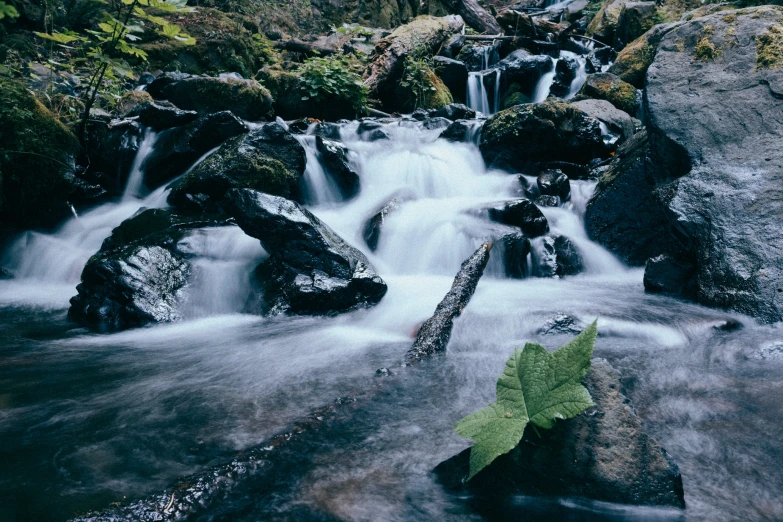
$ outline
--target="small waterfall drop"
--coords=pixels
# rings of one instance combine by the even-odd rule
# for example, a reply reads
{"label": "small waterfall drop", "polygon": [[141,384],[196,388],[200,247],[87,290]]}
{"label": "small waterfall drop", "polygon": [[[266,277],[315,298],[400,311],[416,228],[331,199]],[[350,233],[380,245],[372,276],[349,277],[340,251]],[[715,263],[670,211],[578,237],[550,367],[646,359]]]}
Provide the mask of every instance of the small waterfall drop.
{"label": "small waterfall drop", "polygon": [[531,101],[535,103],[543,102],[549,96],[550,90],[555,78],[556,74],[557,59],[552,59],[552,67],[550,71],[541,76],[535,87]]}
{"label": "small waterfall drop", "polygon": [[296,138],[306,151],[306,166],[303,178],[303,198],[306,203],[312,205],[332,204],[341,201],[342,197],[339,188],[331,177],[327,174],[326,170],[322,164],[321,155],[316,146],[316,135],[306,134],[308,135],[295,135]]}
{"label": "small waterfall drop", "polygon": [[[491,115],[499,111],[500,99],[500,89],[501,73],[500,69],[490,69],[496,52],[493,46],[483,46],[482,67],[480,71],[474,72],[469,72],[467,86],[467,97],[466,102],[468,107],[484,115]],[[494,75],[494,89],[492,102],[490,102],[489,95],[484,80],[488,75]]]}
{"label": "small waterfall drop", "polygon": [[569,51],[560,51],[560,57],[571,57],[577,62],[578,66],[575,76],[570,85],[568,92],[564,98],[569,99],[573,98],[580,90],[587,78],[586,65],[586,61],[585,57]]}
{"label": "small waterfall drop", "polygon": [[143,136],[133,162],[131,168],[122,198],[123,201],[129,201],[141,197],[141,192],[144,185],[144,168],[146,160],[154,149],[157,138],[157,133],[146,127],[143,132]]}

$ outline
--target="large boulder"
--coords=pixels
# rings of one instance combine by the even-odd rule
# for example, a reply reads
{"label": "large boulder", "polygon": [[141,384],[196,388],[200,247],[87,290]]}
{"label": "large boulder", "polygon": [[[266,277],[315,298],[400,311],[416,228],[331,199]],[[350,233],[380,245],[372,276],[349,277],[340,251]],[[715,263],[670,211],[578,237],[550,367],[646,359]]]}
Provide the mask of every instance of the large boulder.
{"label": "large boulder", "polygon": [[235,188],[247,188],[285,197],[290,197],[295,193],[305,168],[306,154],[304,149],[294,136],[278,123],[269,123],[246,134],[234,137],[222,144],[220,148],[174,184],[168,198],[169,203],[182,210],[211,211],[222,200],[228,190]]}
{"label": "large boulder", "polygon": [[602,99],[608,101],[617,108],[633,116],[637,113],[639,107],[640,101],[636,88],[610,73],[596,73],[588,76],[578,94],[587,98]]}
{"label": "large boulder", "polygon": [[270,257],[258,267],[257,276],[263,291],[264,313],[322,314],[346,311],[356,307],[376,304],[386,292],[386,284],[374,271],[364,254],[348,244],[331,229],[308,211],[290,200],[247,189],[234,189],[228,192],[229,210],[245,233],[260,240]]}
{"label": "large boulder", "polygon": [[75,157],[79,150],[78,140],[65,126],[28,91],[20,84],[7,81],[0,84],[0,180],[0,227],[13,226],[24,228],[51,226],[70,213],[68,202],[76,190],[74,175]]}
{"label": "large boulder", "polygon": [[611,46],[615,44],[616,31],[620,16],[624,7],[628,0],[604,0],[602,5],[599,11],[593,18],[587,28],[587,35],[595,38]]}
{"label": "large boulder", "polygon": [[618,373],[604,359],[594,359],[584,382],[595,405],[571,419],[557,422],[552,430],[539,430],[540,437],[528,426],[520,443],[510,452],[499,457],[467,483],[470,448],[436,466],[435,472],[443,485],[452,491],[473,493],[478,509],[500,505],[511,495],[575,497],[626,504],[685,508],[682,479],[678,467],[658,442],[645,433],[641,422],[628,398],[623,393]]}
{"label": "large boulder", "polygon": [[341,142],[324,139],[322,136],[316,136],[316,148],[320,155],[320,160],[328,175],[332,178],[339,188],[342,195],[345,199],[351,199],[360,191],[360,180],[359,175],[350,167],[347,148]]}
{"label": "large boulder", "polygon": [[173,179],[183,173],[189,168],[202,156],[228,139],[247,132],[247,126],[229,111],[225,111],[208,115],[181,127],[166,130],[158,137],[153,151],[144,163],[145,175],[145,184],[151,188],[156,187]]}
{"label": "large boulder", "polygon": [[480,149],[483,156],[488,165],[513,171],[525,171],[531,162],[541,162],[559,160],[577,163],[586,163],[593,159],[607,154],[602,140],[599,122],[574,106],[561,101],[550,100],[545,102],[511,107],[498,113],[487,120],[481,132]]}
{"label": "large boulder", "polygon": [[540,55],[534,55],[523,49],[518,49],[511,53],[502,60],[497,63],[495,67],[501,71],[503,89],[508,90],[513,85],[517,86],[518,90],[528,96],[532,94],[541,76],[551,71],[554,66],[551,57]]}
{"label": "large boulder", "polygon": [[658,45],[665,34],[681,23],[658,24],[636,39],[621,50],[607,72],[614,74],[620,79],[640,89],[644,88],[646,73],[656,54]]}
{"label": "large boulder", "polygon": [[442,56],[436,56],[434,59],[434,71],[451,93],[456,100],[464,101],[466,97],[466,89],[468,77],[468,70],[463,62]]}
{"label": "large boulder", "polygon": [[627,113],[618,109],[606,100],[587,99],[573,102],[573,105],[589,115],[604,123],[611,132],[619,135],[622,141],[624,141],[632,137],[636,130],[636,123],[632,117]]}
{"label": "large boulder", "polygon": [[253,80],[247,80],[228,77],[215,78],[211,77],[190,77],[171,83],[163,88],[160,97],[168,100],[181,109],[195,111],[202,115],[223,111],[230,111],[238,117],[245,120],[256,121],[265,117],[272,107],[272,98],[268,90]]}
{"label": "large boulder", "polygon": [[445,17],[421,16],[411,22],[396,29],[387,37],[381,40],[375,47],[363,76],[363,80],[369,89],[370,96],[378,98],[384,104],[393,108],[396,88],[403,75],[406,60],[413,51],[434,54],[447,39],[459,31],[464,24],[462,17],[451,15]]}
{"label": "large boulder", "polygon": [[[783,95],[780,87],[783,83],[783,6],[762,6],[754,8],[723,12],[696,19],[672,30],[664,36],[647,76],[646,106],[658,193],[672,226],[684,240],[689,252],[688,260],[695,265],[697,284],[696,298],[704,304],[734,309],[771,323],[783,319],[783,190],[783,149],[779,146],[783,131]],[[703,48],[714,48],[709,59]]]}
{"label": "large boulder", "polygon": [[454,100],[448,88],[440,78],[426,65],[417,64],[414,71],[405,72],[416,78],[415,83],[406,81],[400,82],[395,86],[392,98],[388,100],[391,105],[386,105],[386,109],[404,112],[411,112],[417,109],[438,109],[452,104]]}
{"label": "large boulder", "polygon": [[616,38],[624,44],[627,44],[641,36],[655,25],[657,16],[657,9],[656,2],[652,1],[648,1],[634,2],[630,1],[625,3],[619,16],[618,23],[616,29]]}
{"label": "large boulder", "polygon": [[537,206],[527,199],[521,199],[514,201],[500,204],[488,209],[488,214],[490,219],[496,222],[511,226],[517,227],[529,237],[536,237],[546,233],[550,230],[546,218]]}

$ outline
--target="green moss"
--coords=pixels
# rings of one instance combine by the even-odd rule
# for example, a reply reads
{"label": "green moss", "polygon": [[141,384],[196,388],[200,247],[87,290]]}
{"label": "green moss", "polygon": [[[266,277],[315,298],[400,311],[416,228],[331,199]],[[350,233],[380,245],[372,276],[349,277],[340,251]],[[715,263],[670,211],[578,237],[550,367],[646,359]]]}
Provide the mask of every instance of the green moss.
{"label": "green moss", "polygon": [[117,110],[120,115],[128,114],[130,112],[135,108],[145,104],[154,102],[151,95],[145,91],[132,90],[124,94],[117,105]]}
{"label": "green moss", "polygon": [[646,72],[653,61],[656,53],[656,47],[643,38],[645,37],[640,37],[622,50],[618,55],[614,63],[610,69],[610,72],[617,75],[620,79],[638,88],[643,88]]}
{"label": "green moss", "polygon": [[757,49],[757,69],[776,69],[783,66],[783,26],[777,24],[769,27],[768,32],[757,37],[756,47]]}
{"label": "green moss", "polygon": [[638,108],[638,102],[636,90],[634,86],[609,73],[591,74],[578,94],[591,98],[602,99],[608,101],[617,108],[626,112],[634,116]]}
{"label": "green moss", "polygon": [[700,38],[694,48],[694,54],[697,59],[703,61],[710,61],[722,55],[722,51],[711,41],[710,37],[714,34],[715,28],[711,25],[705,25],[702,29]]}
{"label": "green moss", "polygon": [[204,77],[194,77],[175,83],[167,93],[170,101],[182,109],[193,110],[203,113],[210,113],[225,110],[230,110],[239,117],[247,120],[256,121],[267,115],[272,107],[272,97],[268,90],[254,80],[225,79]]}
{"label": "green moss", "polygon": [[501,101],[502,108],[507,109],[516,105],[530,103],[530,98],[521,92],[521,86],[516,83],[512,83],[508,88]]}
{"label": "green moss", "polygon": [[732,13],[726,15],[722,18],[724,22],[728,23],[732,23],[736,21],[737,17],[736,13]]}
{"label": "green moss", "polygon": [[429,109],[436,109],[453,103],[453,98],[449,90],[439,77],[426,65],[422,62],[417,62],[415,73],[409,73],[407,68],[402,81],[395,87],[395,99],[394,103],[395,109],[404,112],[410,112],[418,108]]}
{"label": "green moss", "polygon": [[74,158],[79,149],[78,139],[60,122],[28,91],[20,84],[7,81],[0,84],[0,170],[2,177],[0,192],[0,222],[23,226],[36,226],[40,224],[49,224],[66,210],[65,201],[70,192]]}

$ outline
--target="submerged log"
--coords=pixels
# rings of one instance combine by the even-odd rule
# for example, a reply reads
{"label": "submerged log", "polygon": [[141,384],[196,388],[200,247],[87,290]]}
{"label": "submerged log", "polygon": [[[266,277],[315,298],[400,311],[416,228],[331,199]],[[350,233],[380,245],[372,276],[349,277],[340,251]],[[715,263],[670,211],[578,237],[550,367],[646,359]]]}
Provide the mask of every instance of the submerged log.
{"label": "submerged log", "polygon": [[472,296],[488,262],[492,244],[487,242],[477,249],[462,265],[452,285],[451,289],[437,307],[433,316],[424,323],[419,330],[417,337],[413,345],[406,354],[406,363],[418,362],[422,359],[444,351],[450,338],[454,319],[460,315]]}

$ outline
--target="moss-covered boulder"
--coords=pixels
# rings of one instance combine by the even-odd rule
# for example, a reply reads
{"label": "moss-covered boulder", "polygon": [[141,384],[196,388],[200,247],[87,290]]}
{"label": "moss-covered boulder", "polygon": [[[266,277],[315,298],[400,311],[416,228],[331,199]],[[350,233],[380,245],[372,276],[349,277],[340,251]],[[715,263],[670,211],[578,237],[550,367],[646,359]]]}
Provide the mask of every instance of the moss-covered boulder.
{"label": "moss-covered boulder", "polygon": [[77,138],[21,85],[13,82],[3,82],[0,86],[0,186],[0,223],[4,226],[27,228],[53,225],[69,213],[68,201],[77,189],[74,174],[75,155],[80,151]]}
{"label": "moss-covered boulder", "polygon": [[608,101],[617,108],[633,116],[637,113],[640,101],[635,87],[610,73],[597,73],[588,76],[586,80],[578,94],[587,98],[600,99]]}
{"label": "moss-covered boulder", "polygon": [[597,39],[610,45],[614,44],[615,35],[621,12],[628,0],[605,0],[597,14],[592,19],[587,28],[587,34]]}
{"label": "moss-covered boulder", "polygon": [[181,109],[197,111],[201,115],[227,110],[240,118],[252,121],[260,120],[268,114],[272,107],[272,97],[268,90],[255,81],[233,78],[191,77],[170,83],[161,91],[161,96],[167,99]]}
{"label": "moss-covered boulder", "polygon": [[448,105],[455,102],[449,90],[440,78],[429,67],[422,67],[416,74],[418,85],[415,87],[410,84],[403,85],[401,82],[397,84],[394,94],[393,108],[398,111],[405,112],[411,112],[417,108],[428,109],[437,109]]}
{"label": "moss-covered boulder", "polygon": [[491,117],[485,124],[481,133],[480,150],[487,164],[512,171],[523,172],[530,167],[531,163],[557,160],[578,163],[588,163],[591,159],[608,154],[603,145],[599,121],[566,102],[550,100],[543,103],[520,105],[504,110]]}
{"label": "moss-covered boulder", "polygon": [[230,139],[215,152],[174,185],[168,198],[169,203],[180,209],[192,211],[208,211],[216,209],[228,190],[234,188],[247,188],[288,198],[295,194],[306,164],[306,154],[300,143],[278,123],[270,123],[248,134]]}
{"label": "moss-covered boulder", "polygon": [[620,15],[616,30],[616,36],[619,41],[626,44],[634,40],[646,32],[654,26],[658,18],[656,2],[650,1],[637,1],[633,2],[628,2],[624,5]]}
{"label": "moss-covered boulder", "polygon": [[655,26],[625,47],[619,54],[607,72],[614,74],[620,79],[640,89],[644,87],[646,73],[655,56],[658,45],[667,32],[677,27],[680,23],[662,24]]}

